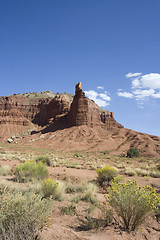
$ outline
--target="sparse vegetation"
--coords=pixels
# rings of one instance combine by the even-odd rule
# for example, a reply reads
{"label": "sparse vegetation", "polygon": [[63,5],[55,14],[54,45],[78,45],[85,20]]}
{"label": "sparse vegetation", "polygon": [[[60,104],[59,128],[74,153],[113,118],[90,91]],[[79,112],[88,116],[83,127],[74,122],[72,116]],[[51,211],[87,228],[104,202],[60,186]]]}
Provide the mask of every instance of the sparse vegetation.
{"label": "sparse vegetation", "polygon": [[63,183],[52,178],[47,179],[43,180],[42,187],[42,192],[44,197],[48,197],[53,196],[51,197],[58,200],[62,200],[65,188],[64,189],[64,185]]}
{"label": "sparse vegetation", "polygon": [[44,179],[48,177],[49,175],[48,171],[46,167],[43,163],[39,162],[37,163],[34,161],[28,161],[26,162],[21,164],[17,166],[15,172],[16,180],[19,182],[26,182],[36,180]]}
{"label": "sparse vegetation", "polygon": [[112,179],[113,181],[113,179],[117,174],[117,172],[115,168],[108,165],[106,166],[105,167],[100,169],[99,167],[97,170],[98,178],[98,182],[101,186],[106,183],[109,183]]}
{"label": "sparse vegetation", "polygon": [[63,214],[70,215],[74,215],[75,213],[76,208],[74,203],[71,203],[70,205],[62,207],[62,209],[61,210]]}
{"label": "sparse vegetation", "polygon": [[42,198],[41,196],[32,192],[27,193],[23,194],[21,192],[13,191],[15,192],[6,191],[6,189],[1,189],[0,201],[1,203],[0,214],[1,218],[0,225],[0,239],[3,240],[16,240],[14,239],[21,240],[32,240],[36,239],[38,231],[45,223],[45,222],[50,210],[50,201]]}
{"label": "sparse vegetation", "polygon": [[49,158],[46,156],[38,156],[35,160],[37,163],[40,162],[48,166],[51,166],[51,162]]}
{"label": "sparse vegetation", "polygon": [[10,166],[8,165],[4,165],[0,167],[0,175],[3,176],[12,175],[12,171],[10,170],[12,170]]}
{"label": "sparse vegetation", "polygon": [[108,198],[107,200],[110,205],[114,208],[118,215],[122,218],[125,228],[129,230],[134,231],[144,220],[149,212],[155,209],[159,201],[159,198],[154,189],[148,186],[141,187],[137,185],[136,181],[129,181],[126,183],[112,183],[110,188],[108,188],[109,193],[108,194]]}

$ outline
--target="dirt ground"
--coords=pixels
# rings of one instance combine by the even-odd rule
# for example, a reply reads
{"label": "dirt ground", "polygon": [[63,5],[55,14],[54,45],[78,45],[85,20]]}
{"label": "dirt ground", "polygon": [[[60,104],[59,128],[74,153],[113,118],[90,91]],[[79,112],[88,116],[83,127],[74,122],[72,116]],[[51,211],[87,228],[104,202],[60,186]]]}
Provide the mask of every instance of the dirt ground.
{"label": "dirt ground", "polygon": [[[71,200],[73,197],[73,193],[66,193],[62,201],[53,201],[52,211],[51,212],[48,225],[40,232],[41,240],[160,240],[160,225],[155,218],[153,212],[148,216],[146,220],[136,231],[129,233],[124,229],[122,224],[117,221],[120,218],[114,214],[114,220],[105,227],[100,226],[96,228],[90,229],[85,226],[87,226],[86,213],[93,205],[89,202],[80,201],[74,203],[75,207],[75,211],[73,215],[66,215],[60,210],[65,206],[71,205]],[[143,167],[153,160],[149,159],[133,160],[127,164],[126,159],[122,160],[120,157],[119,160],[116,156],[112,157],[103,153],[99,152],[91,154],[91,153],[84,152],[77,157],[77,153],[53,152],[49,150],[47,154],[54,159],[54,164],[56,161],[56,165],[48,167],[50,177],[65,182],[65,183],[70,182],[74,184],[80,183],[84,181],[95,183],[97,178],[97,174],[94,168],[91,169],[92,163],[97,161],[97,165],[101,162],[104,164],[110,164],[119,166],[123,163],[126,166],[130,166]],[[5,147],[3,146],[0,153],[0,166],[7,165],[11,166],[14,171],[16,165],[24,161],[24,158],[28,156],[31,158],[39,154],[39,150],[34,149],[34,150],[31,154],[31,148],[25,151],[18,149],[11,149],[7,151]],[[141,177],[136,175],[131,177],[124,175],[123,170],[119,173],[124,177],[124,181],[135,179],[139,185],[143,186],[145,185],[154,186],[158,193],[159,192],[160,186],[160,178],[146,177]],[[17,188],[26,189],[29,185],[25,183],[17,183],[13,181],[14,176],[0,176],[0,184],[4,182],[11,186],[16,186]],[[96,196],[100,203],[104,202],[106,193],[105,189],[98,188]],[[91,213],[91,216],[95,219],[99,217],[99,211],[96,207]],[[153,161],[157,164],[159,159]]]}

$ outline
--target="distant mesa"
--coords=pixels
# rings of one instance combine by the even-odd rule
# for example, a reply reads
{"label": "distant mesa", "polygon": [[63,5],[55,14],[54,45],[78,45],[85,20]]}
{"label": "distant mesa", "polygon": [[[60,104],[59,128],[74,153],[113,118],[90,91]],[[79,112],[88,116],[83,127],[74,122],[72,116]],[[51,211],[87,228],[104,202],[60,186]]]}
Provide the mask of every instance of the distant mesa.
{"label": "distant mesa", "polygon": [[15,143],[20,144],[48,147],[56,149],[69,150],[107,150],[115,154],[124,153],[131,147],[138,147],[142,155],[154,157],[160,156],[160,139],[159,137],[133,131],[125,128],[115,120],[113,112],[102,109],[92,100],[88,99],[82,89],[82,85],[81,82],[75,85],[75,95],[65,93],[63,94],[56,94],[49,91],[38,93],[17,94],[11,95],[13,96],[0,97],[0,141],[5,141],[15,136],[11,144]]}

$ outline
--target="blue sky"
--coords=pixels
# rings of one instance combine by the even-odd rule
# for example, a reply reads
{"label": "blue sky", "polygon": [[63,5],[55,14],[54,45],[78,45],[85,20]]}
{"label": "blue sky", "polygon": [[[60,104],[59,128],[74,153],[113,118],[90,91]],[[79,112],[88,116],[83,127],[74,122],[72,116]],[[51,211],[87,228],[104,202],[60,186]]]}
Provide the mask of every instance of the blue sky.
{"label": "blue sky", "polygon": [[139,131],[160,136],[160,128],[159,124],[160,114],[160,16],[160,0],[135,0],[133,1],[123,0],[15,0],[0,0],[0,96],[10,95],[15,93],[38,92],[49,90],[55,92],[65,92],[74,93],[74,84],[81,81],[87,96],[90,97],[106,109],[114,112],[115,119],[126,127]]}

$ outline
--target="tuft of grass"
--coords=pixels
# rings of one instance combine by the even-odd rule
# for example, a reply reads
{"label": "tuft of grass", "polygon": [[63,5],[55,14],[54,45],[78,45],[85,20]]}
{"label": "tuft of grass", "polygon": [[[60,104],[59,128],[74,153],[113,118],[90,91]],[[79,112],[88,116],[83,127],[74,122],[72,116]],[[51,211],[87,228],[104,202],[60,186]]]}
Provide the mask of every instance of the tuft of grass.
{"label": "tuft of grass", "polygon": [[125,170],[125,174],[129,176],[135,176],[136,174],[135,170],[130,168],[126,168]]}
{"label": "tuft of grass", "polygon": [[4,165],[0,167],[0,174],[1,176],[5,176],[12,175],[12,170],[10,166],[8,165]]}
{"label": "tuft of grass", "polygon": [[160,171],[151,171],[150,174],[150,176],[156,178],[160,178]]}
{"label": "tuft of grass", "polygon": [[62,213],[68,215],[74,215],[76,210],[75,204],[73,203],[70,204],[70,205],[62,207],[61,210]]}

